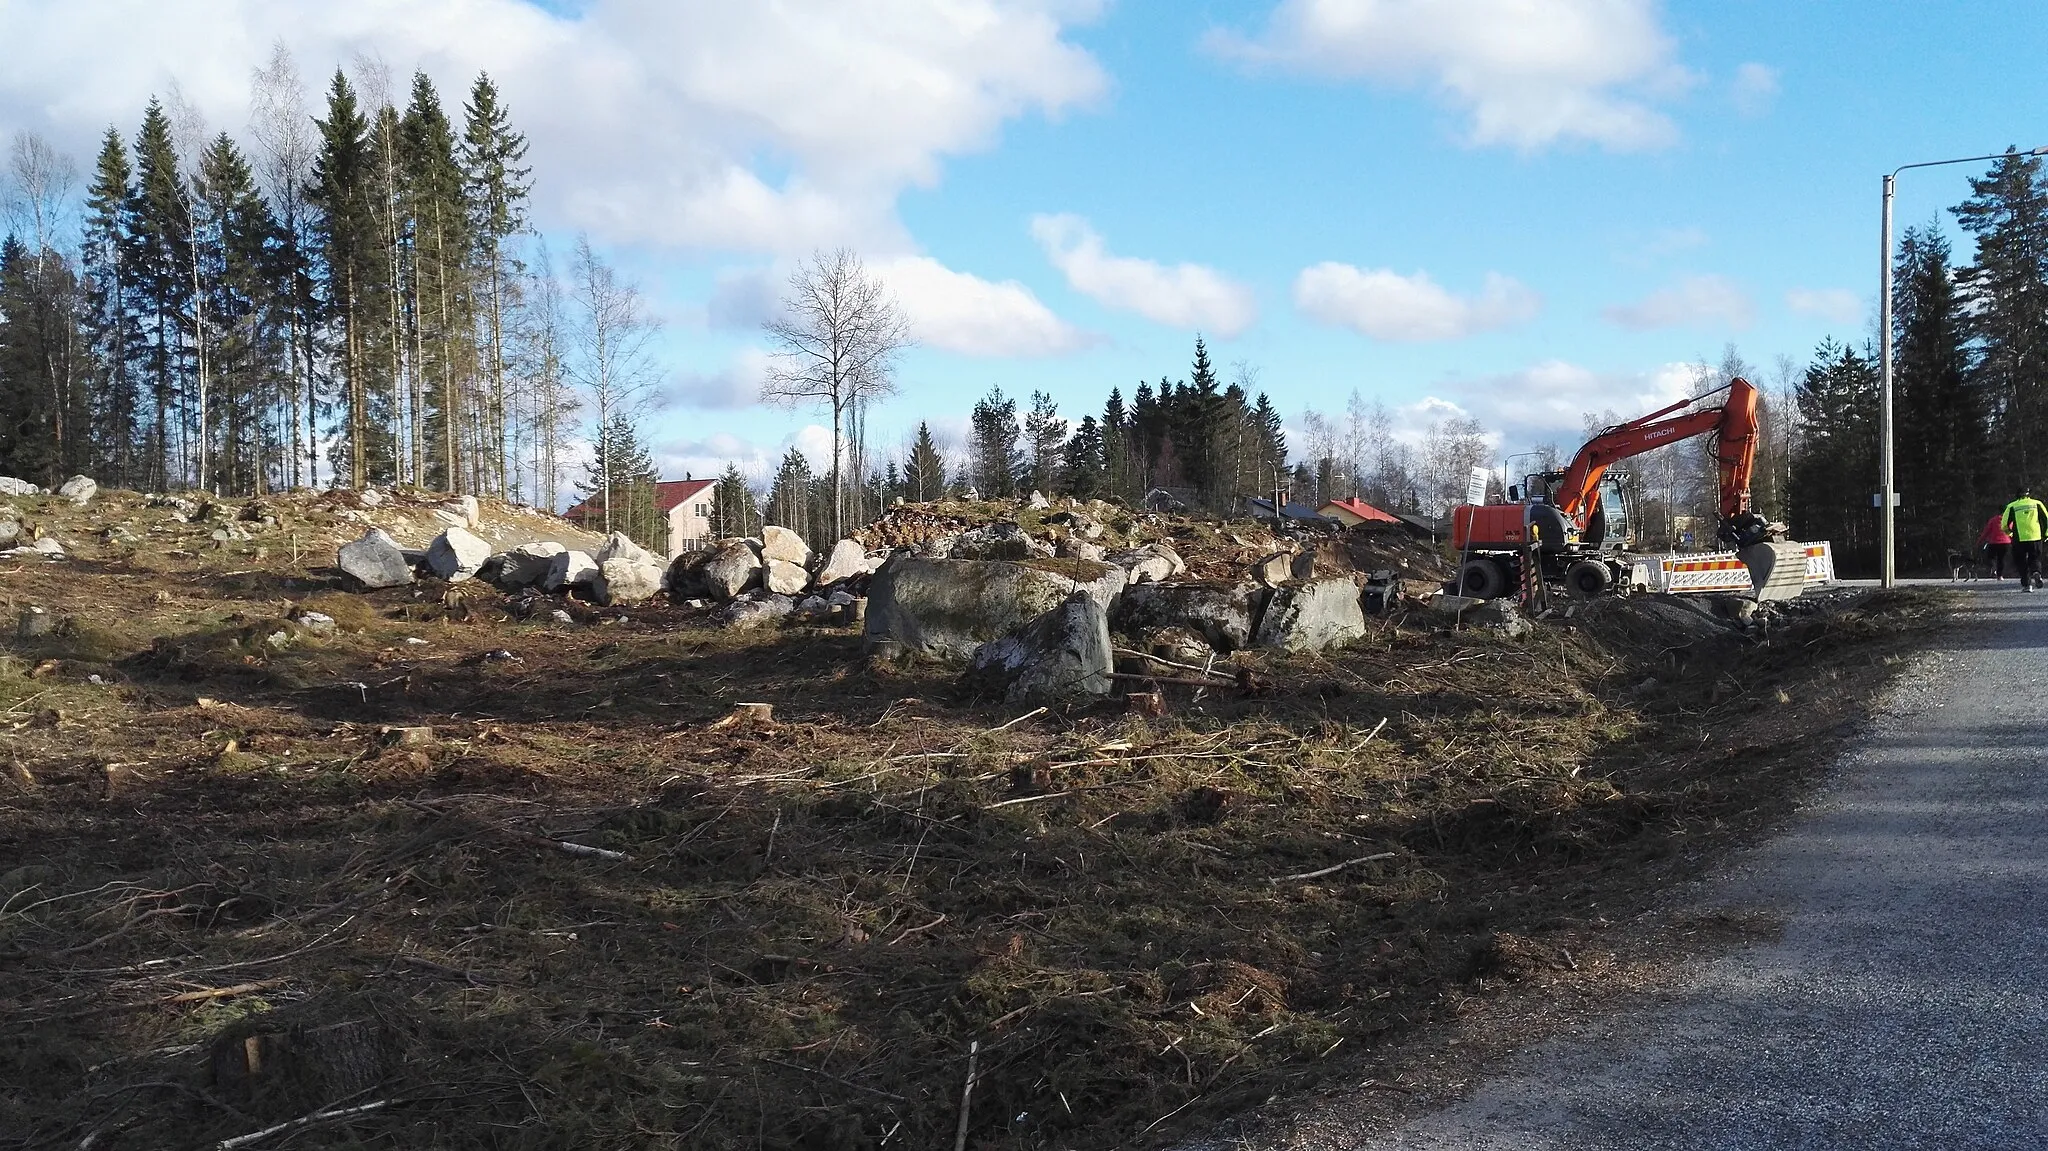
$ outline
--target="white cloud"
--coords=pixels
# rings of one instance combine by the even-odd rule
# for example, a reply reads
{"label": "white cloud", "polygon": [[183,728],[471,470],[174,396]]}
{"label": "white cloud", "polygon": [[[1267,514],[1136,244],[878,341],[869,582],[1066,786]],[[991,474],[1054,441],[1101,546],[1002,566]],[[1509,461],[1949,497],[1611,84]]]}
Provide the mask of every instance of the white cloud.
{"label": "white cloud", "polygon": [[1738,111],[1747,116],[1761,116],[1772,107],[1780,90],[1780,71],[1762,64],[1752,62],[1742,64],[1736,69],[1730,88],[1732,99]]}
{"label": "white cloud", "polygon": [[293,50],[318,102],[333,68],[365,53],[387,61],[400,91],[415,64],[434,77],[455,116],[476,73],[487,70],[499,86],[515,126],[530,136],[537,212],[544,228],[590,230],[603,242],[791,253],[842,243],[905,247],[894,203],[902,189],[934,183],[944,158],[989,148],[1007,120],[1034,113],[1055,116],[1097,99],[1108,83],[1093,57],[1064,38],[1070,24],[1095,18],[1094,0],[784,0],[774,4],[702,0],[596,0],[562,16],[522,0],[179,0],[140,5],[105,0],[3,5],[12,61],[0,74],[0,136],[22,127],[46,132],[84,160],[109,122],[131,135],[145,101],[175,80],[215,128],[240,134],[248,117],[249,77],[279,37]]}
{"label": "white cloud", "polygon": [[687,475],[708,479],[722,474],[729,464],[736,464],[751,483],[764,486],[771,481],[783,457],[793,445],[801,450],[816,473],[823,474],[828,468],[831,452],[831,430],[811,423],[771,443],[755,441],[723,430],[699,439],[672,439],[658,443],[653,454],[663,479],[680,479]]}
{"label": "white cloud", "polygon": [[1035,216],[1031,223],[1032,235],[1072,288],[1110,307],[1132,312],[1162,324],[1183,329],[1197,329],[1225,338],[1238,336],[1255,322],[1257,309],[1251,290],[1211,268],[1190,262],[1169,266],[1139,258],[1112,255],[1085,219],[1069,214]]}
{"label": "white cloud", "polygon": [[1677,326],[1747,328],[1755,319],[1755,306],[1746,293],[1730,279],[1716,275],[1697,275],[1686,277],[1631,304],[1610,306],[1601,313],[1607,320],[1621,327],[1638,331]]}
{"label": "white cloud", "polygon": [[660,396],[659,403],[663,409],[679,408],[706,411],[730,411],[754,406],[760,399],[760,386],[771,360],[767,352],[757,349],[745,349],[730,365],[711,371],[686,369],[678,373],[673,382]]}
{"label": "white cloud", "polygon": [[1636,372],[1602,372],[1554,359],[1508,373],[1452,380],[1437,386],[1462,408],[1479,414],[1483,423],[1501,433],[1503,443],[1513,452],[1544,442],[1555,443],[1568,457],[1585,440],[1588,417],[1603,424],[1609,419],[1633,419],[1692,395],[1695,384],[1692,365],[1676,363]]}
{"label": "white cloud", "polygon": [[1488,273],[1478,296],[1462,297],[1445,290],[1422,271],[1408,277],[1387,269],[1362,269],[1338,262],[1326,262],[1305,269],[1296,276],[1293,291],[1294,304],[1304,315],[1326,324],[1348,327],[1379,340],[1404,342],[1434,341],[1460,338],[1530,320],[1541,310],[1540,296],[1517,281],[1496,273]]}
{"label": "white cloud", "polygon": [[886,259],[871,265],[871,271],[888,285],[911,324],[914,336],[923,345],[972,356],[1001,357],[1049,356],[1077,350],[1091,342],[1087,335],[1059,318],[1026,287],[1014,280],[994,282],[948,268],[931,257],[908,256]]}
{"label": "white cloud", "polygon": [[[868,273],[886,283],[921,345],[971,356],[990,357],[1033,357],[1057,355],[1085,348],[1093,338],[1057,316],[1024,285],[1014,280],[996,282],[952,269],[928,256],[892,256],[866,262]],[[705,313],[715,327],[754,331],[778,312],[791,265],[784,262],[774,266],[723,272],[718,277]]]}
{"label": "white cloud", "polygon": [[1208,38],[1213,51],[1248,62],[1298,69],[1316,75],[1428,88],[1470,116],[1469,140],[1478,145],[1503,144],[1530,151],[1575,138],[1623,151],[1668,144],[1677,134],[1670,120],[1653,105],[1691,86],[1693,76],[1675,61],[1673,41],[1660,25],[1655,0],[1281,0],[1262,32],[1253,37],[1219,31]]}
{"label": "white cloud", "polygon": [[1785,294],[1786,306],[1794,313],[1822,318],[1840,324],[1852,324],[1860,321],[1864,313],[1863,297],[1851,290],[1835,288],[1825,289],[1793,288]]}

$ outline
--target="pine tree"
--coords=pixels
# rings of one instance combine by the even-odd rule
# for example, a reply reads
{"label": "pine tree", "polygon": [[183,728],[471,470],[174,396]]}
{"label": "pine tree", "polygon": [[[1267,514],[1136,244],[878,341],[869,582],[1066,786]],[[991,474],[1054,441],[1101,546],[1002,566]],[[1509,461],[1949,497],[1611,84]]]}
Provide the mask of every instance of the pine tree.
{"label": "pine tree", "polygon": [[933,440],[928,424],[920,421],[917,435],[903,469],[902,486],[907,500],[920,503],[941,499],[947,490],[944,461]]}
{"label": "pine tree", "polygon": [[1056,403],[1050,395],[1042,391],[1035,391],[1032,397],[1032,405],[1024,420],[1024,441],[1026,448],[1027,487],[1033,491],[1050,494],[1058,484],[1062,449],[1067,439],[1068,421],[1058,416]]}
{"label": "pine tree", "polygon": [[1973,541],[1981,518],[1976,514],[1980,503],[1993,494],[1985,470],[1985,424],[1976,393],[1970,386],[1965,314],[1954,283],[1946,240],[1932,223],[1925,229],[1907,228],[1894,265],[1894,365],[1896,423],[1905,433],[1897,437],[1896,471],[1903,496],[1898,514],[1898,557],[1905,566],[1933,571],[1944,565],[1948,551]]}
{"label": "pine tree", "polygon": [[970,451],[973,480],[983,499],[1008,498],[1016,493],[1016,483],[1024,460],[1017,446],[1020,430],[1017,419],[1015,401],[1004,396],[1000,386],[996,386],[974,407],[971,417]]}

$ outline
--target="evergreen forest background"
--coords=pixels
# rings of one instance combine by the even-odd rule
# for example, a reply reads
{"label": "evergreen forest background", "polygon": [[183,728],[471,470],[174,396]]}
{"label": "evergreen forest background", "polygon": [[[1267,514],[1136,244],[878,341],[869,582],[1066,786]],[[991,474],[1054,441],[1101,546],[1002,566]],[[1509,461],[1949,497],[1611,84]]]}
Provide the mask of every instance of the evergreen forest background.
{"label": "evergreen forest background", "polygon": [[[336,70],[315,96],[282,46],[254,77],[246,132],[207,131],[174,90],[108,130],[87,170],[32,133],[10,142],[4,179],[6,231],[0,242],[0,472],[50,487],[79,472],[115,487],[250,495],[290,488],[408,484],[556,508],[583,496],[608,525],[658,543],[652,491],[657,477],[644,425],[667,380],[656,323],[637,291],[581,238],[559,259],[529,225],[526,144],[488,75],[477,76],[453,108],[423,73],[399,90],[377,64]],[[893,501],[1041,493],[1137,502],[1156,489],[1197,510],[1242,515],[1249,496],[1308,503],[1353,496],[1390,511],[1436,516],[1461,497],[1472,466],[1499,467],[1503,448],[1478,417],[1458,416],[1400,435],[1394,411],[1357,393],[1286,420],[1248,362],[1218,369],[1199,335],[1185,373],[1110,388],[1098,408],[1065,414],[1046,392],[1016,397],[993,385],[972,407],[964,440],[950,443],[925,421],[895,446],[872,443],[870,399],[851,405],[844,455],[849,522],[862,523]],[[2048,183],[2041,158],[2012,151],[1994,162],[1950,214],[1972,250],[1958,257],[1939,219],[1906,230],[1896,251],[1893,324],[1901,569],[1937,571],[2023,483],[2048,488]],[[1874,331],[1756,366],[1732,346],[1691,368],[1696,396],[1743,374],[1766,392],[1766,432],[1754,488],[1758,507],[1802,539],[1829,539],[1845,573],[1875,569],[1878,370]],[[765,518],[828,543],[834,493],[804,453],[792,447],[768,476],[728,465],[715,504],[721,532],[753,532]],[[1652,545],[1710,538],[1715,504],[1709,445],[1694,440],[1628,464]],[[1569,458],[1576,442],[1537,444],[1507,462],[1514,477]],[[1587,433],[1640,412],[1587,412]]]}

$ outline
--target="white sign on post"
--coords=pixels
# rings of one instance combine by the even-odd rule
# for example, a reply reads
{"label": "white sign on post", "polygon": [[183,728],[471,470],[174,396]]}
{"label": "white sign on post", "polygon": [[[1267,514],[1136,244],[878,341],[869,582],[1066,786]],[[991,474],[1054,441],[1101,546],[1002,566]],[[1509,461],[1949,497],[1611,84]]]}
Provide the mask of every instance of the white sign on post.
{"label": "white sign on post", "polygon": [[1471,469],[1465,500],[1467,504],[1477,505],[1484,503],[1490,473],[1486,468],[1474,465]]}

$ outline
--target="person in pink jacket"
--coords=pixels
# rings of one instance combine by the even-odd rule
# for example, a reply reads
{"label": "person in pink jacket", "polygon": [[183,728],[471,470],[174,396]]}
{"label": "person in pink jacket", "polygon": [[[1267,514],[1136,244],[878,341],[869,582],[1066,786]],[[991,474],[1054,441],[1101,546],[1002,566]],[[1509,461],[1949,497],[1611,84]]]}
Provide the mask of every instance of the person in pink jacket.
{"label": "person in pink jacket", "polygon": [[2003,513],[1991,517],[1982,530],[1978,543],[1995,578],[2002,580],[2004,562],[2013,540],[2003,526]]}

